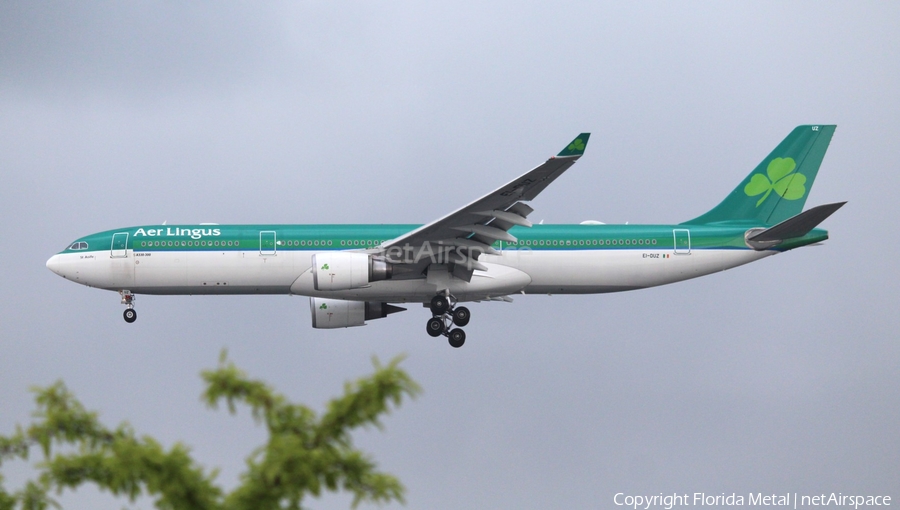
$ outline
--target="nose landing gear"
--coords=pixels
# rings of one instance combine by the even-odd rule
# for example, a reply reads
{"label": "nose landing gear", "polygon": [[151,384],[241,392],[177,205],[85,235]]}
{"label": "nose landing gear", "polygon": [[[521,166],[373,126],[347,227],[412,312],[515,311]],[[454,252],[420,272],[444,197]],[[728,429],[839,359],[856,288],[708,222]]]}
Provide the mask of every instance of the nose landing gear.
{"label": "nose landing gear", "polygon": [[[467,325],[471,316],[469,309],[465,307],[455,307],[456,301],[452,296],[435,295],[432,299],[430,305],[433,317],[427,321],[426,329],[427,333],[434,338],[442,335],[447,337],[450,345],[455,348],[459,348],[465,343],[466,335],[462,327]],[[453,325],[460,326],[454,329],[451,329]]]}
{"label": "nose landing gear", "polygon": [[124,320],[128,323],[132,323],[136,321],[137,317],[137,313],[134,307],[135,296],[131,292],[127,290],[123,290],[119,292],[122,297],[121,303],[127,307],[123,314]]}

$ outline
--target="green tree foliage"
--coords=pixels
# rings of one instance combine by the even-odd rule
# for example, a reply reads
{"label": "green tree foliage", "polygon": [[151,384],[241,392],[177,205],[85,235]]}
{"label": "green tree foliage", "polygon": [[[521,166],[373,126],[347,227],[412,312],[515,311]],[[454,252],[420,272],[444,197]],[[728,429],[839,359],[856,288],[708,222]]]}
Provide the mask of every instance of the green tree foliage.
{"label": "green tree foliage", "polygon": [[215,484],[216,471],[207,472],[191,457],[189,449],[178,442],[168,450],[150,436],[138,436],[127,423],[109,430],[100,423],[96,412],[87,411],[62,382],[35,390],[37,408],[32,425],[0,438],[0,460],[27,459],[37,449],[44,459],[37,464],[38,477],[16,492],[5,491],[0,474],[0,510],[38,510],[58,506],[49,494],[88,483],[133,501],[143,493],[154,498],[157,508],[176,510],[300,509],[304,498],[328,491],[353,493],[353,507],[362,501],[380,503],[403,500],[404,488],[394,476],[378,471],[372,458],[354,447],[351,434],[354,429],[371,425],[381,428],[380,417],[399,405],[404,396],[414,397],[421,389],[399,366],[399,357],[384,367],[374,358],[375,373],[345,385],[343,396],[331,400],[321,416],[305,405],[291,403],[262,381],[250,379],[228,359],[223,351],[218,368],[201,372],[207,387],[202,398],[212,409],[224,401],[233,415],[238,403],[248,406],[257,422],[266,426],[270,440],[251,454],[237,487],[229,493]]}

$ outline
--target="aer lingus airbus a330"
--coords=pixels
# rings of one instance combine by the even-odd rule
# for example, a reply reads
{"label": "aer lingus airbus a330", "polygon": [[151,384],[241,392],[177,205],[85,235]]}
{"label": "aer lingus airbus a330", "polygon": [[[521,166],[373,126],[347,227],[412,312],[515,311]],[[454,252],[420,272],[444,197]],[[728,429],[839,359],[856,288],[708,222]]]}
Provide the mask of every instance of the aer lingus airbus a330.
{"label": "aer lingus airbus a330", "polygon": [[430,309],[426,330],[432,337],[446,336],[453,347],[463,346],[470,311],[458,303],[491,300],[510,301],[513,294],[586,294],[632,290],[672,283],[736,267],[774,254],[827,240],[828,232],[815,227],[845,203],[841,202],[802,210],[836,126],[807,124],[794,129],[717,207],[687,222],[668,225],[609,225],[596,222],[556,225],[533,224],[527,218],[533,210],[528,204],[583,155],[590,134],[582,133],[553,158],[479,199],[425,225],[217,225],[149,225],[111,230],[82,237],[48,260],[48,269],[79,284],[119,292],[127,323],[136,321],[135,294],[292,294],[309,296],[313,328],[354,327],[405,309],[396,304],[421,303]]}

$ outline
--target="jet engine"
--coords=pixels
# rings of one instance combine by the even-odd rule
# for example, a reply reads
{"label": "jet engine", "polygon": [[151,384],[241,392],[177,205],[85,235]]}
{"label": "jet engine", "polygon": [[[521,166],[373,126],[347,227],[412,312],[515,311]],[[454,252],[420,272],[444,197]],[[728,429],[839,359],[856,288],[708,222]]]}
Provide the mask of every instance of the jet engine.
{"label": "jet engine", "polygon": [[325,252],[313,254],[312,267],[315,291],[332,291],[347,290],[366,286],[373,282],[390,279],[392,275],[392,267],[388,262],[363,253],[341,252]]}
{"label": "jet engine", "polygon": [[404,308],[380,302],[367,302],[320,298],[310,298],[310,305],[313,328],[328,329],[361,326],[365,325],[365,320],[372,320],[385,317],[389,314],[407,310]]}

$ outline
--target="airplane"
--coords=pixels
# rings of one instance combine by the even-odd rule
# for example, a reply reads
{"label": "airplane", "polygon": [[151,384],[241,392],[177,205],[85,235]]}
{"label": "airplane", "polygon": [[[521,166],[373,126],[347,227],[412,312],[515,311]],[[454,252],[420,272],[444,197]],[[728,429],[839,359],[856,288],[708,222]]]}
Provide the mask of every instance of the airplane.
{"label": "airplane", "polygon": [[75,283],[120,293],[126,322],[133,323],[136,317],[135,295],[279,294],[308,296],[313,329],[354,327],[405,310],[398,304],[420,303],[430,311],[425,330],[433,337],[445,336],[452,347],[462,347],[471,315],[463,302],[510,301],[515,294],[593,294],[648,288],[711,274],[828,239],[828,231],[816,227],[847,202],[827,204],[802,211],[835,129],[834,125],[801,125],[793,130],[718,206],[695,218],[678,224],[618,225],[590,221],[579,224],[537,225],[526,219],[534,210],[527,204],[583,156],[590,134],[581,133],[558,154],[537,167],[463,207],[424,225],[393,224],[251,225],[147,225],[106,231],[80,237],[45,263],[51,271]]}

